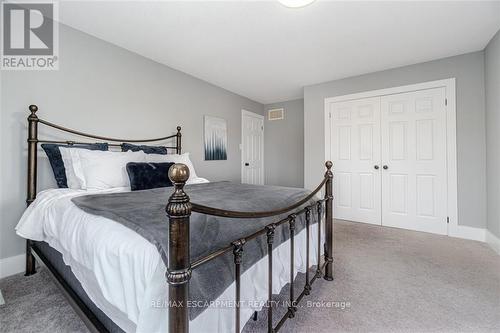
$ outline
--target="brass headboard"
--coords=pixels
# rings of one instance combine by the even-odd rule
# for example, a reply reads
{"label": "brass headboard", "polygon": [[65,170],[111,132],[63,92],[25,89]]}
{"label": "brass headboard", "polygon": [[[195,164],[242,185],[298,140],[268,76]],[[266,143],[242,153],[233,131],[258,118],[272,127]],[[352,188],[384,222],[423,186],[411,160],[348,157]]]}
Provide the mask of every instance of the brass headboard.
{"label": "brass headboard", "polygon": [[38,143],[66,144],[70,145],[77,144],[85,144],[90,142],[68,141],[43,140],[38,138],[38,124],[42,124],[56,129],[65,132],[84,137],[110,142],[109,145],[119,147],[124,143],[140,143],[162,141],[175,138],[176,140],[175,146],[165,146],[165,148],[175,150],[176,154],[181,154],[181,127],[177,125],[177,133],[175,134],[163,137],[150,139],[130,139],[132,140],[112,138],[96,135],[86,133],[63,127],[39,118],[36,114],[39,108],[35,105],[29,105],[30,114],[28,117],[28,161],[27,186],[27,197],[26,202],[28,206],[36,198],[37,186],[37,149]]}

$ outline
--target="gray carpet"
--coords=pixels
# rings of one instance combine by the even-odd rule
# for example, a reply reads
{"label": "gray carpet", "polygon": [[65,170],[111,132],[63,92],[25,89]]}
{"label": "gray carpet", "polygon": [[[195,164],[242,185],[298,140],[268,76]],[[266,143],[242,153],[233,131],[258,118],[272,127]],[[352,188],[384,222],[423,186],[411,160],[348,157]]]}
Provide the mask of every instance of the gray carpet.
{"label": "gray carpet", "polygon": [[[338,221],[335,227],[335,281],[329,282],[322,280],[317,281],[310,296],[305,298],[295,318],[287,322],[283,328],[285,332],[500,332],[500,257],[485,244],[429,234],[348,222]],[[0,306],[0,332],[86,332],[86,329],[50,279],[47,272],[42,270],[40,274],[27,278],[21,275],[0,280],[0,286],[7,304]],[[266,313],[261,311],[256,322],[250,320],[244,328],[244,332],[264,332],[266,325]],[[286,289],[277,299],[286,300]],[[314,307],[308,306],[307,301],[317,302]],[[276,312],[284,313],[284,307]]]}
{"label": "gray carpet", "polygon": [[36,274],[26,278],[23,274],[13,276],[0,280],[0,286],[6,303],[0,306],[0,332],[4,333],[11,332],[52,332],[56,333],[71,332],[89,332],[84,324],[70,306],[61,292],[52,280],[47,270],[43,268]]}

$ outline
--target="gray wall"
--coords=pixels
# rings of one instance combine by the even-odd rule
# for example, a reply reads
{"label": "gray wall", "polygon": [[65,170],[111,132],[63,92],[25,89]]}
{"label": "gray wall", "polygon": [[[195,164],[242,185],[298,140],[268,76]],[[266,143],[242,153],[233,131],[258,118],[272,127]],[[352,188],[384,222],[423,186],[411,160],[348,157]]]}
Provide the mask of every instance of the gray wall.
{"label": "gray wall", "polygon": [[486,165],[485,122],[484,67],[484,52],[477,52],[448,58],[345,79],[304,87],[305,141],[305,187],[311,189],[319,183],[324,172],[324,98],[365,91],[455,77],[457,93],[457,141],[458,175],[458,196],[459,224],[482,228],[486,228],[486,182],[485,173]]}
{"label": "gray wall", "polygon": [[[192,153],[192,159],[199,176],[214,180],[240,180],[241,108],[263,115],[263,105],[162,65],[66,26],[60,26],[60,71],[47,71],[1,72],[1,135],[2,150],[0,183],[0,259],[24,252],[24,242],[15,235],[14,228],[24,209],[26,173],[26,118],[28,114],[27,106],[33,103],[39,106],[39,117],[87,132],[127,138],[142,138],[173,134],[177,125],[183,126],[183,151]],[[228,161],[203,161],[203,118],[204,114],[218,116],[226,119],[228,124]],[[42,152],[39,159],[40,165],[39,190],[54,185],[46,157]],[[48,131],[41,130],[42,137]]]}
{"label": "gray wall", "polygon": [[[304,183],[304,103],[303,99],[289,101],[266,105],[264,108],[266,112],[265,129],[265,183],[271,185],[275,185],[295,187],[303,187]],[[267,110],[276,108],[285,108],[285,118],[282,120],[269,121],[267,117]]]}
{"label": "gray wall", "polygon": [[488,197],[487,206],[487,217],[488,221],[487,226],[490,231],[498,237],[500,237],[500,30],[488,45],[485,51],[485,78],[486,100],[486,139],[487,161],[487,193]]}

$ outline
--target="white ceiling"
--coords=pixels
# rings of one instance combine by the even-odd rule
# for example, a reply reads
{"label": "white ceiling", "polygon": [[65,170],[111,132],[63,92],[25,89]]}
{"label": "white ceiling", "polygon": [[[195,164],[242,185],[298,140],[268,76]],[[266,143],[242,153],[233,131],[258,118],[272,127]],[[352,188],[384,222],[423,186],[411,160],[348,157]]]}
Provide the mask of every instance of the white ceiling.
{"label": "white ceiling", "polygon": [[304,86],[346,77],[482,50],[500,27],[500,1],[486,2],[480,1],[460,2],[327,2],[318,0],[309,6],[298,9],[285,8],[276,1],[244,2],[147,2],[143,1],[123,2],[63,2],[60,6],[60,19],[63,23],[161,63],[262,103],[278,102],[302,97]]}

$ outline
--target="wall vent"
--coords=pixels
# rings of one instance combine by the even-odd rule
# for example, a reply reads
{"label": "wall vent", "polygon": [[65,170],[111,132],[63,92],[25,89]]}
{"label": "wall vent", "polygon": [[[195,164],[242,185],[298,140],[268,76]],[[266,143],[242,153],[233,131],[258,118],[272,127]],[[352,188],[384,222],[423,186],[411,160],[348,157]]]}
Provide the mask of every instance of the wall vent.
{"label": "wall vent", "polygon": [[272,109],[268,110],[268,120],[280,120],[284,119],[284,110],[283,108],[280,108],[276,109]]}

